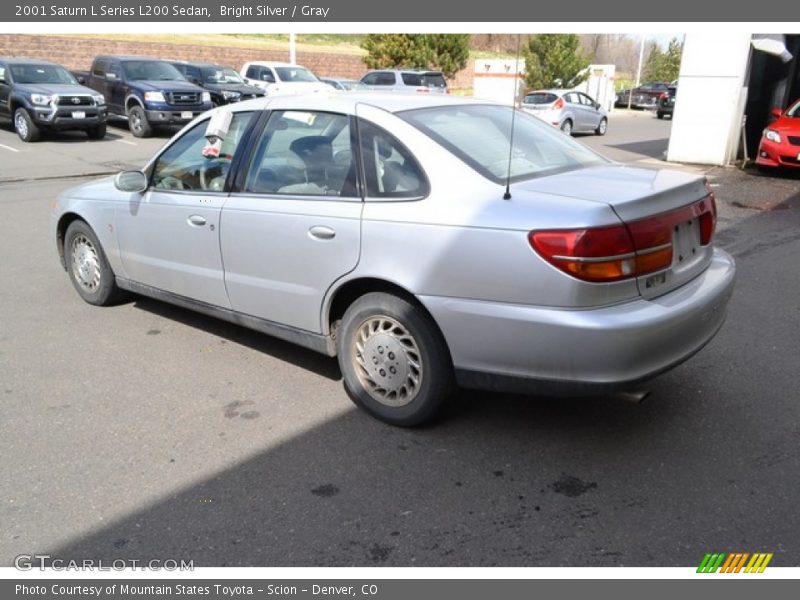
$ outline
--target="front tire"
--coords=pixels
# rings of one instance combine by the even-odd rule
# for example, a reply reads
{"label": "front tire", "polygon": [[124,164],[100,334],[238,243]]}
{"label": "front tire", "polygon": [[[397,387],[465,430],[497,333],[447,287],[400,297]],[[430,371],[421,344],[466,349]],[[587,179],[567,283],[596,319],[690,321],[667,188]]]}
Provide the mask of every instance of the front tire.
{"label": "front tire", "polygon": [[595,131],[595,135],[601,136],[605,135],[607,131],[607,120],[606,118],[602,118]]}
{"label": "front tire", "polygon": [[114,303],[120,299],[122,293],[116,285],[115,276],[107,260],[103,250],[95,234],[89,225],[83,221],[77,220],[71,223],[67,229],[64,240],[64,253],[71,282],[82,299],[88,303],[99,306],[106,306]]}
{"label": "front tire", "polygon": [[24,108],[18,108],[14,115],[14,127],[20,139],[25,142],[35,142],[39,140],[41,133],[38,127],[34,122],[27,110]]}
{"label": "front tire", "polygon": [[434,321],[422,308],[402,298],[384,293],[369,293],[356,300],[345,312],[337,337],[338,358],[347,392],[356,404],[378,419],[396,426],[410,427],[428,422],[436,417],[455,388],[453,369],[446,344]]}
{"label": "front tire", "polygon": [[145,111],[141,106],[135,105],[128,109],[127,113],[129,128],[134,137],[141,138],[146,138],[152,136],[153,129],[147,118]]}
{"label": "front tire", "polygon": [[665,115],[665,113],[658,111],[656,115],[658,119],[663,119]]}
{"label": "front tire", "polygon": [[566,119],[562,124],[560,128],[562,132],[569,136],[573,135],[572,134],[573,126],[571,119]]}

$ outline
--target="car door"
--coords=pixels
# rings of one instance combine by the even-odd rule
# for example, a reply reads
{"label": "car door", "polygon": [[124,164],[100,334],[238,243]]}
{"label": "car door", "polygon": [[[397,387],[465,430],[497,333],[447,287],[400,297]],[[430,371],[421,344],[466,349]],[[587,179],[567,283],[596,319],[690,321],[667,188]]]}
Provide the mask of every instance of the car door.
{"label": "car door", "polygon": [[10,109],[10,101],[11,83],[10,79],[11,75],[10,71],[4,63],[0,62],[0,117],[5,118],[11,118]]}
{"label": "car door", "polygon": [[117,209],[115,221],[121,259],[128,278],[147,286],[217,306],[228,308],[230,304],[225,289],[219,242],[220,212],[227,196],[225,182],[234,156],[255,112],[235,113],[229,129],[222,143],[219,158],[205,158],[202,153],[207,143],[205,136],[208,120],[200,121],[165,149],[152,165],[149,189]]}
{"label": "car door", "polygon": [[566,108],[573,122],[573,131],[585,131],[586,127],[586,116],[583,112],[579,96],[577,92],[569,92],[564,95],[564,99],[566,104]]}
{"label": "car door", "polygon": [[254,150],[248,171],[236,182],[241,191],[234,191],[223,208],[220,241],[225,270],[225,284],[233,310],[311,332],[322,332],[321,308],[324,295],[334,281],[355,268],[359,258],[362,201],[357,180],[355,132],[347,115],[318,111],[278,110],[272,112]]}
{"label": "car door", "polygon": [[599,126],[602,115],[601,111],[598,109],[597,104],[592,98],[585,94],[579,92],[579,96],[582,104],[582,109],[585,115],[586,131],[594,131]]}

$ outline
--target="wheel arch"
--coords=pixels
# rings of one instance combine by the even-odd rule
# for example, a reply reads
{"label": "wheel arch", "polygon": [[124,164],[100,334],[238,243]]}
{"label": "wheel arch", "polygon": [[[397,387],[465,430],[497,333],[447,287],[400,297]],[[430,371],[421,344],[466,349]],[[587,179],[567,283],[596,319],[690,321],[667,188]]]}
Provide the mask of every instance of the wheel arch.
{"label": "wheel arch", "polygon": [[134,94],[129,94],[125,100],[125,108],[126,112],[135,104],[144,109],[144,104],[142,100],[138,96]]}
{"label": "wheel arch", "polygon": [[449,357],[452,361],[448,342],[435,318],[417,296],[399,284],[376,277],[359,277],[342,282],[329,293],[327,301],[323,308],[323,333],[330,335],[335,339],[335,325],[342,317],[350,305],[365,294],[376,292],[381,292],[394,295],[404,299],[422,310],[429,316],[446,346]]}
{"label": "wheel arch", "polygon": [[[60,262],[62,267],[66,271],[67,269],[64,244],[65,242],[65,235],[68,228],[73,222],[78,220],[86,222],[85,218],[74,212],[65,212],[59,219],[56,226],[56,241]],[[87,223],[90,228],[92,226]]]}

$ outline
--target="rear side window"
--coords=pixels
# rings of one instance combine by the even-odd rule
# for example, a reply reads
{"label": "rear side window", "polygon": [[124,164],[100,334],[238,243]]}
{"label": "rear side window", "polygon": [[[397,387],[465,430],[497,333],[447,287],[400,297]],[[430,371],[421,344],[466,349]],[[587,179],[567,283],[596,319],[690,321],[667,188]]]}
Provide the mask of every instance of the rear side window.
{"label": "rear side window", "polygon": [[108,60],[98,59],[100,60],[95,61],[93,69],[91,74],[103,77],[108,69]]}
{"label": "rear side window", "polygon": [[543,92],[539,93],[535,93],[529,94],[523,99],[523,104],[532,105],[538,105],[549,104],[555,102],[557,98],[556,94],[550,93]]}
{"label": "rear side window", "polygon": [[370,85],[384,85],[388,86],[395,85],[396,81],[395,74],[393,73],[377,73],[374,82]]}
{"label": "rear side window", "polygon": [[426,196],[429,191],[428,181],[419,165],[410,152],[395,138],[385,131],[368,122],[359,121],[359,132],[366,182],[367,196],[374,198],[413,198]]}

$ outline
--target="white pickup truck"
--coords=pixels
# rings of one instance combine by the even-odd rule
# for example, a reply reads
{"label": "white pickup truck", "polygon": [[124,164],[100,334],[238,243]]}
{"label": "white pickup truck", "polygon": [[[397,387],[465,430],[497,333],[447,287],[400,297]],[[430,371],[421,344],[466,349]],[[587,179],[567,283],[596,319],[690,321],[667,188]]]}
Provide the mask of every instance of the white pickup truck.
{"label": "white pickup truck", "polygon": [[331,87],[320,81],[308,68],[288,63],[260,61],[246,62],[239,72],[245,79],[247,83],[255,86],[265,91],[268,96],[291,95],[327,91],[331,91]]}

